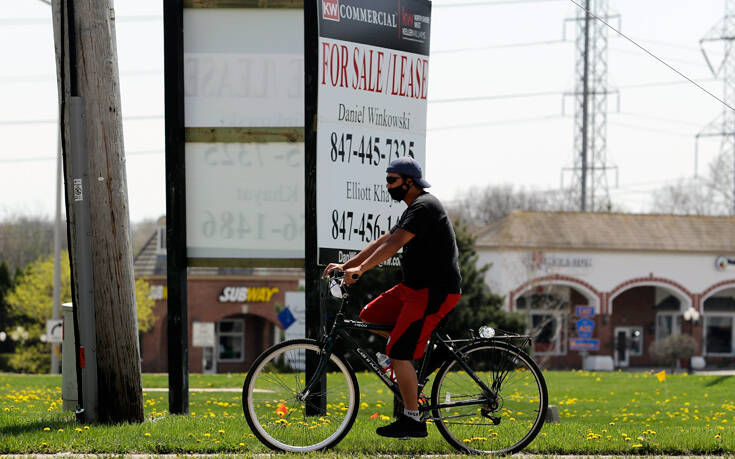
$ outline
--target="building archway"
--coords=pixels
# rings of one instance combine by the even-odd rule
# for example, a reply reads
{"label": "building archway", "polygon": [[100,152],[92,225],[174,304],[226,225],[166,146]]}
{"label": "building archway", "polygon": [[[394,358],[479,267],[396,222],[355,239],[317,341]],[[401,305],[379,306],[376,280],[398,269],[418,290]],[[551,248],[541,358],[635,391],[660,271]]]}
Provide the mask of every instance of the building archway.
{"label": "building archway", "polygon": [[710,360],[715,360],[735,355],[735,278],[714,284],[704,291],[701,296],[701,316],[699,320],[702,325],[702,334],[703,354]]}
{"label": "building archway", "polygon": [[693,294],[680,284],[669,279],[650,276],[646,277],[634,278],[623,282],[611,290],[607,296],[607,308],[609,314],[613,314],[613,301],[624,292],[637,287],[648,287],[661,288],[671,292],[680,302],[681,313],[690,307],[694,307]]}
{"label": "building archway", "polygon": [[650,345],[658,340],[685,332],[691,333],[691,324],[684,321],[684,312],[694,306],[694,295],[681,285],[669,279],[650,276],[631,279],[621,283],[608,294],[607,305],[610,315],[610,325],[613,337],[614,361],[616,366],[621,367],[647,365],[654,365],[658,363],[650,351]]}
{"label": "building archway", "polygon": [[600,313],[602,294],[585,281],[568,276],[552,275],[533,279],[521,285],[509,294],[509,310],[526,314],[529,334],[533,337],[533,353],[543,359],[553,358],[567,366],[578,367],[582,364],[581,358],[577,352],[569,353],[569,339],[575,335],[574,324],[575,306],[589,306],[595,311],[595,315]]}
{"label": "building archway", "polygon": [[569,287],[575,290],[587,300],[588,305],[594,308],[595,314],[599,314],[602,303],[602,294],[591,285],[585,281],[568,276],[558,275],[551,275],[533,279],[524,283],[510,293],[508,301],[508,309],[512,312],[516,310],[516,301],[531,290],[553,286],[560,286]]}

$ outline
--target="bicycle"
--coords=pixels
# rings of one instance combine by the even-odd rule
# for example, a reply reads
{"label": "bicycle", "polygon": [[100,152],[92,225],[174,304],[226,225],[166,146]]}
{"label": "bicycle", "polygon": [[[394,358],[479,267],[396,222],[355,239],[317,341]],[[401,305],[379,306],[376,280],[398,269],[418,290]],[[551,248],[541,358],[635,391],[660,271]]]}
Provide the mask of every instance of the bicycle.
{"label": "bicycle", "polygon": [[[543,375],[531,357],[520,348],[530,344],[530,337],[510,334],[494,336],[485,329],[485,337],[473,335],[471,339],[451,339],[437,328],[430,337],[425,355],[418,363],[419,409],[423,419],[434,423],[447,442],[460,451],[473,454],[509,454],[521,450],[535,438],[544,423],[548,402],[548,393]],[[356,331],[390,331],[391,327],[346,319],[343,310],[349,302],[348,289],[337,275],[331,278],[330,293],[342,300],[329,330],[323,329],[319,340],[299,339],[282,342],[264,351],[252,365],[243,385],[243,411],[249,426],[259,440],[273,450],[302,453],[330,448],[340,442],[353,426],[360,404],[360,392],[355,372],[349,362],[335,352],[335,343],[339,337],[368,369],[377,375],[393,394],[400,400],[398,385],[379,364],[375,356],[359,346],[350,333]],[[433,381],[430,399],[422,395],[431,375],[438,368]]]}

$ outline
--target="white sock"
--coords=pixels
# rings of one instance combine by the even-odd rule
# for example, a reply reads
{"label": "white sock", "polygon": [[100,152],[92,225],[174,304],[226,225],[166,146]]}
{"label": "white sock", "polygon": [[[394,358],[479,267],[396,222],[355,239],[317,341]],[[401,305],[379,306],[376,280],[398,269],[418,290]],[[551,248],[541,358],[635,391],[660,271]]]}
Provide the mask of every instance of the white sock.
{"label": "white sock", "polygon": [[403,413],[406,416],[416,421],[420,421],[420,418],[419,411],[412,411],[404,408]]}

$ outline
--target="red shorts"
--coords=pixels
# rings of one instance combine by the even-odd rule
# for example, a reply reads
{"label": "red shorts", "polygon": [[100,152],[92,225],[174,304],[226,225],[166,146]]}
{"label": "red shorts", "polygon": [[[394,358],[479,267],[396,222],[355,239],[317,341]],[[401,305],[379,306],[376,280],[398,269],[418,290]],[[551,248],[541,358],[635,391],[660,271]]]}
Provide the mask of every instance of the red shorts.
{"label": "red shorts", "polygon": [[442,318],[455,307],[462,294],[454,293],[449,294],[439,289],[428,289],[414,290],[400,283],[382,294],[365,306],[360,313],[360,317],[364,322],[385,325],[393,325],[386,347],[386,353],[389,357],[401,360],[419,359],[424,353],[429,337]]}

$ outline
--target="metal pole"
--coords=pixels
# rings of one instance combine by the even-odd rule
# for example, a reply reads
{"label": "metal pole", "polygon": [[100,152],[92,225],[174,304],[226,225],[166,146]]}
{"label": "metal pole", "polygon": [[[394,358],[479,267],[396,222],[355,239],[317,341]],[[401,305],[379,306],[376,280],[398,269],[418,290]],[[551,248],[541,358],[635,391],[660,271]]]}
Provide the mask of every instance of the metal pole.
{"label": "metal pole", "polygon": [[[319,36],[317,0],[305,0],[304,5],[304,48],[305,82],[305,260],[306,318],[306,337],[318,340],[324,323],[324,309],[320,293],[320,270],[318,264],[318,246],[316,208],[316,175],[317,171],[316,148],[317,144],[316,121],[318,110],[318,42]],[[306,415],[320,415],[326,412],[326,400],[323,395],[326,391],[326,377],[313,388],[312,392],[320,395],[311,396],[306,408]],[[318,356],[313,353],[308,353],[306,361],[306,379],[310,379],[318,363]]]}
{"label": "metal pole", "polygon": [[[54,245],[54,262],[52,304],[52,319],[56,320],[60,318],[60,285],[61,281],[60,266],[60,248],[61,244],[60,240],[61,226],[61,195],[62,173],[62,155],[61,126],[59,126],[57,145],[57,169],[56,178],[55,201]],[[59,344],[53,343],[51,349],[51,365],[50,374],[59,374]]]}
{"label": "metal pole", "polygon": [[591,0],[586,0],[585,5],[584,49],[583,66],[583,99],[582,108],[583,112],[582,119],[582,139],[581,162],[581,186],[580,209],[582,212],[586,211],[587,166],[588,129],[588,100],[589,96],[588,92],[589,68],[589,38],[590,16],[589,10]]}
{"label": "metal pole", "polygon": [[164,75],[165,79],[166,189],[167,286],[168,290],[167,307],[168,342],[169,408],[170,414],[185,414],[189,412],[188,347],[187,277],[186,224],[185,153],[184,131],[183,28],[183,0],[164,0]]}
{"label": "metal pole", "polygon": [[98,419],[98,387],[96,351],[97,345],[94,300],[94,288],[92,267],[88,164],[87,157],[84,106],[83,98],[73,95],[70,99],[70,140],[71,150],[72,204],[75,220],[75,239],[78,294],[78,309],[80,353],[79,357],[81,365],[83,386],[82,415],[85,423],[95,423]]}

